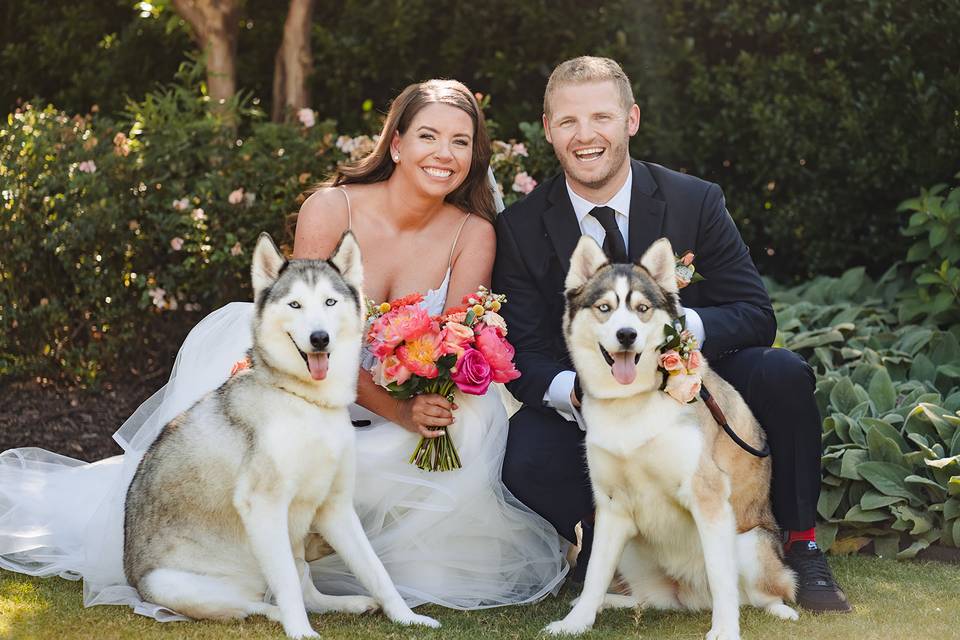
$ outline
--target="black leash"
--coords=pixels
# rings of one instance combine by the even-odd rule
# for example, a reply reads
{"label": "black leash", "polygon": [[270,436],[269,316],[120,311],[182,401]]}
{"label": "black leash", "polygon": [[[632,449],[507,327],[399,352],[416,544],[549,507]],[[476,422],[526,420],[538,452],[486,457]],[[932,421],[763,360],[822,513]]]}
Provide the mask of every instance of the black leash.
{"label": "black leash", "polygon": [[768,443],[764,442],[762,450],[756,449],[741,439],[733,430],[729,425],[722,411],[714,398],[704,386],[701,386],[700,396],[703,400],[715,420],[735,443],[747,452],[754,456],[761,458],[770,456],[770,451]]}

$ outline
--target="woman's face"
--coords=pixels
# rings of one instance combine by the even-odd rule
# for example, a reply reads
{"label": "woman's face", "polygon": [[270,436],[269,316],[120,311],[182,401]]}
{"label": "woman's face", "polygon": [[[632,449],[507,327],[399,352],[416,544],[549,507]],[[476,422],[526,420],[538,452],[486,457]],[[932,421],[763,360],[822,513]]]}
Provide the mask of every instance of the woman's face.
{"label": "woman's face", "polygon": [[399,157],[395,174],[410,180],[426,193],[443,197],[454,191],[463,183],[470,171],[473,151],[473,122],[469,115],[460,109],[446,104],[432,103],[421,109],[416,115],[403,135],[395,134],[391,149],[392,156]]}

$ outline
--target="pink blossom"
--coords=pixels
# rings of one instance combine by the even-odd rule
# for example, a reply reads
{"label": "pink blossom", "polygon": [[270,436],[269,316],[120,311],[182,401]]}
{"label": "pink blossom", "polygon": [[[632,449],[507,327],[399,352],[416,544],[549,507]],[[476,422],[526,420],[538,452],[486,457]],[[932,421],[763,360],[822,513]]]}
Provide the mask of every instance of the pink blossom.
{"label": "pink blossom", "polygon": [[148,294],[152,299],[153,305],[161,309],[165,307],[164,298],[165,300],[166,291],[162,288],[157,287],[152,289],[148,290]]}
{"label": "pink blossom", "polygon": [[238,188],[230,193],[228,197],[228,202],[232,205],[237,205],[241,204],[244,200],[244,188]]}
{"label": "pink blossom", "polygon": [[401,384],[405,383],[411,376],[412,372],[403,365],[397,356],[391,355],[386,358],[381,364],[384,383],[388,384],[392,383]]}
{"label": "pink blossom", "polygon": [[443,328],[440,335],[441,341],[441,350],[442,354],[455,354],[459,358],[463,355],[465,348],[467,348],[474,337],[474,333],[472,329],[462,324],[455,322],[448,322]]}
{"label": "pink blossom", "polygon": [[687,403],[694,399],[700,391],[702,380],[699,375],[677,374],[668,377],[665,390],[670,396],[682,403]]}
{"label": "pink blossom", "polygon": [[515,352],[511,344],[499,335],[496,329],[492,327],[484,327],[476,333],[476,347],[485,357],[493,372],[493,382],[505,383],[517,378],[521,375],[516,369],[512,360]]}
{"label": "pink blossom", "polygon": [[659,354],[658,361],[659,366],[667,371],[678,371],[683,369],[683,362],[679,354],[676,350],[670,349],[672,350]]}
{"label": "pink blossom", "polygon": [[179,251],[183,248],[184,241],[181,237],[175,237],[170,240],[170,244],[171,248],[175,251]]}
{"label": "pink blossom", "polygon": [[87,160],[82,162],[78,166],[78,170],[82,172],[91,174],[96,172],[97,168],[95,162],[92,160]]}
{"label": "pink blossom", "polygon": [[172,206],[175,210],[180,211],[185,211],[190,205],[188,198],[184,197],[173,201]]}
{"label": "pink blossom", "polygon": [[513,191],[519,192],[525,194],[529,193],[537,186],[537,181],[531,177],[524,171],[516,174],[512,187]]}
{"label": "pink blossom", "polygon": [[315,124],[315,113],[312,109],[304,107],[298,110],[297,115],[298,119],[304,127],[309,128],[313,127]]}
{"label": "pink blossom", "polygon": [[690,351],[687,362],[687,372],[692,373],[699,369],[703,364],[703,359],[701,351],[697,349]]}
{"label": "pink blossom", "polygon": [[[387,347],[388,352],[404,341],[414,340],[430,330],[432,321],[428,313],[416,304],[393,309],[376,320],[370,330],[370,335],[374,342],[382,343]],[[376,343],[373,351],[377,355]]]}
{"label": "pink blossom", "polygon": [[243,248],[240,242],[236,242],[230,250],[231,256],[238,256],[244,254]]}
{"label": "pink blossom", "polygon": [[512,146],[512,154],[524,157],[528,157],[528,151],[523,143],[517,143]]}
{"label": "pink blossom", "polygon": [[191,217],[194,221],[204,221],[207,217],[203,209],[198,207],[193,210]]}
{"label": "pink blossom", "polygon": [[436,378],[439,372],[436,362],[440,355],[440,337],[439,333],[426,333],[415,339],[407,341],[396,349],[396,355],[402,365],[414,374],[429,379]]}
{"label": "pink blossom", "polygon": [[458,363],[451,377],[453,381],[462,392],[473,395],[484,395],[493,379],[493,372],[487,360],[482,353],[472,348],[467,348]]}

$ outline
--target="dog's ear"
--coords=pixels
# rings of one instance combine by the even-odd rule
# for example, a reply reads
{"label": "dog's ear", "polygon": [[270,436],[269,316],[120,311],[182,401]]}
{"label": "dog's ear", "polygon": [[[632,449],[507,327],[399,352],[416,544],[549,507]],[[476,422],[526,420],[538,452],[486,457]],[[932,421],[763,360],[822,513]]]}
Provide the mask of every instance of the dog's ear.
{"label": "dog's ear", "polygon": [[262,232],[259,237],[254,252],[252,264],[252,282],[255,298],[259,297],[260,293],[276,281],[287,261],[282,254],[268,233]]}
{"label": "dog's ear", "polygon": [[590,235],[582,235],[571,257],[570,267],[565,282],[565,289],[569,291],[580,287],[599,270],[599,268],[608,263],[608,259],[601,248]]}
{"label": "dog's ear", "polygon": [[363,271],[360,248],[353,233],[348,230],[342,236],[329,261],[340,273],[346,282],[357,290],[362,289],[363,277]]}
{"label": "dog's ear", "polygon": [[640,259],[639,264],[649,272],[662,289],[670,293],[676,294],[678,290],[676,275],[676,262],[670,241],[666,238],[661,238],[653,243],[646,251]]}

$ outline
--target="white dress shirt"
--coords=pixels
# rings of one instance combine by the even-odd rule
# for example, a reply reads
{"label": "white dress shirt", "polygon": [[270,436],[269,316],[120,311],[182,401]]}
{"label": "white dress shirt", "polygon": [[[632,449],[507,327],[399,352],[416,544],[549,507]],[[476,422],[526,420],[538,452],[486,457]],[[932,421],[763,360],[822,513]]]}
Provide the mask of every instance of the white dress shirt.
{"label": "white dress shirt", "polygon": [[[592,203],[576,193],[567,181],[566,186],[581,232],[594,238],[602,247],[606,233],[599,221],[588,213],[594,208],[601,206],[611,207],[616,213],[615,219],[622,235],[629,256],[629,216],[632,185],[632,171],[627,173],[626,181],[615,194],[605,203]],[[575,371],[568,370],[557,373],[544,396],[544,403],[555,410],[568,421],[574,421],[585,431],[585,424],[580,413],[571,403],[570,398],[574,385]],[[686,318],[686,328],[692,332],[702,347],[705,340],[705,332],[702,320],[694,310],[680,307]]]}

